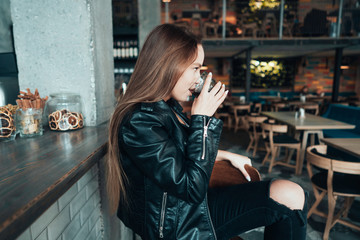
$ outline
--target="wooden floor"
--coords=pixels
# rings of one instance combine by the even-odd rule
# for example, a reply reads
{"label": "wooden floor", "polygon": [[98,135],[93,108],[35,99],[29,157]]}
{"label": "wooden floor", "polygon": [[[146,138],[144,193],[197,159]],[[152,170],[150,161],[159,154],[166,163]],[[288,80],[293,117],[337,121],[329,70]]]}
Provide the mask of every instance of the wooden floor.
{"label": "wooden floor", "polygon": [[[245,150],[249,141],[248,134],[242,130],[238,130],[236,133],[232,130],[225,128],[223,130],[219,149],[226,150],[248,156],[252,159],[252,163],[259,171],[263,179],[276,178],[287,179],[297,183],[310,193],[309,200],[310,207],[315,200],[311,185],[305,166],[300,176],[295,176],[293,169],[280,166],[275,166],[270,174],[267,173],[268,165],[262,166],[261,163],[265,153],[259,150],[257,154],[253,159],[251,150],[248,154]],[[360,233],[352,229],[339,224],[336,224],[331,230],[329,240],[351,240],[360,239]],[[307,240],[322,240],[322,232],[325,227],[325,219],[313,215],[308,221]],[[263,239],[263,234],[264,228],[258,228],[240,235],[245,240],[257,240]],[[360,225],[360,199],[356,199],[350,211],[349,216],[352,220],[357,221]],[[327,202],[321,203],[321,208],[327,209]]]}

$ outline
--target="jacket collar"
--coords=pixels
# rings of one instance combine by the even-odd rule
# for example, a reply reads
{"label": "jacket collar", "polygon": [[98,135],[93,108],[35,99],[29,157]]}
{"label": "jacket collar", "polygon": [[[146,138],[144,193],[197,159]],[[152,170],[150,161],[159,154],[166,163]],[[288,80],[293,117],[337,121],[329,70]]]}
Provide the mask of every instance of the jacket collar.
{"label": "jacket collar", "polygon": [[160,107],[162,109],[168,109],[169,107],[164,100],[161,100],[157,102],[141,102],[140,105],[141,110],[143,110],[151,112],[153,111],[155,106]]}
{"label": "jacket collar", "polygon": [[168,108],[169,106],[177,112],[182,112],[183,109],[181,105],[175,99],[171,98],[167,101],[161,100],[157,102],[142,102],[141,105],[141,110],[152,111],[154,111],[153,110],[155,106],[162,108]]}
{"label": "jacket collar", "polygon": [[179,102],[172,98],[170,98],[167,102],[167,104],[171,106],[176,112],[181,112],[183,111],[183,107],[181,106]]}
{"label": "jacket collar", "polygon": [[161,100],[157,102],[142,102],[140,107],[141,109],[142,110],[151,112],[153,111],[155,106],[159,108],[164,110],[168,110],[172,109],[173,110],[182,117],[182,119],[187,123],[185,124],[189,124],[189,120],[186,115],[181,111],[183,111],[183,107],[181,106],[179,102],[172,98],[171,98],[167,101]]}

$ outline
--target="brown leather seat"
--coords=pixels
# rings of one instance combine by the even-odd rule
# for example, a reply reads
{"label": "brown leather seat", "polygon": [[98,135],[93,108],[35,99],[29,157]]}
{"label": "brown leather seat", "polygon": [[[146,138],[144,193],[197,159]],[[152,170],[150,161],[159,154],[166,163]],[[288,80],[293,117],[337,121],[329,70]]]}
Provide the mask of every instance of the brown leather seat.
{"label": "brown leather seat", "polygon": [[[231,165],[230,161],[224,160],[222,161],[216,161],[214,165],[213,171],[211,176],[209,186],[210,188],[219,187],[229,186],[233,185],[242,184],[248,182],[245,178],[241,171]],[[249,174],[252,182],[253,181],[260,181],[261,177],[257,169],[249,165],[245,165],[245,169]]]}

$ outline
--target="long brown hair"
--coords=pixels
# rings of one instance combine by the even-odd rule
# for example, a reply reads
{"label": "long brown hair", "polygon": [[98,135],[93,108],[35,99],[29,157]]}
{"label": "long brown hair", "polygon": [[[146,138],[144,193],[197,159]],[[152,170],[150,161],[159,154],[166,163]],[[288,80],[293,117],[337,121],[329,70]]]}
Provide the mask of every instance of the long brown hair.
{"label": "long brown hair", "polygon": [[120,125],[126,113],[132,111],[137,103],[144,102],[156,102],[169,96],[177,81],[189,65],[196,59],[198,45],[201,44],[200,38],[183,29],[170,24],[164,24],[156,27],[148,36],[139,55],[136,64],[125,93],[118,98],[118,103],[110,120],[109,130],[108,151],[108,157],[106,166],[107,186],[107,191],[109,199],[110,210],[113,214],[118,206],[120,198],[126,203],[127,198],[126,193],[127,178],[121,164],[119,148],[118,136]]}

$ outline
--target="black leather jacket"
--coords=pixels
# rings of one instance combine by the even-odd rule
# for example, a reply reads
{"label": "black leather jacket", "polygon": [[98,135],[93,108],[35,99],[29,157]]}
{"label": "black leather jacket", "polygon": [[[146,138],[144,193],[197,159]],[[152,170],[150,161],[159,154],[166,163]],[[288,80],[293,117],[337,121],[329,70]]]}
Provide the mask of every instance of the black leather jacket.
{"label": "black leather jacket", "polygon": [[[122,164],[129,180],[129,185],[127,189],[129,206],[119,203],[118,216],[128,227],[132,229],[144,239],[217,239],[212,224],[207,203],[207,189],[217,151],[222,128],[222,120],[202,115],[193,115],[188,122],[179,104],[171,98],[168,102],[161,101],[153,103],[143,103],[138,105],[135,110],[124,119],[121,125],[119,133],[119,141]],[[173,111],[184,118],[186,126],[180,123]]]}

